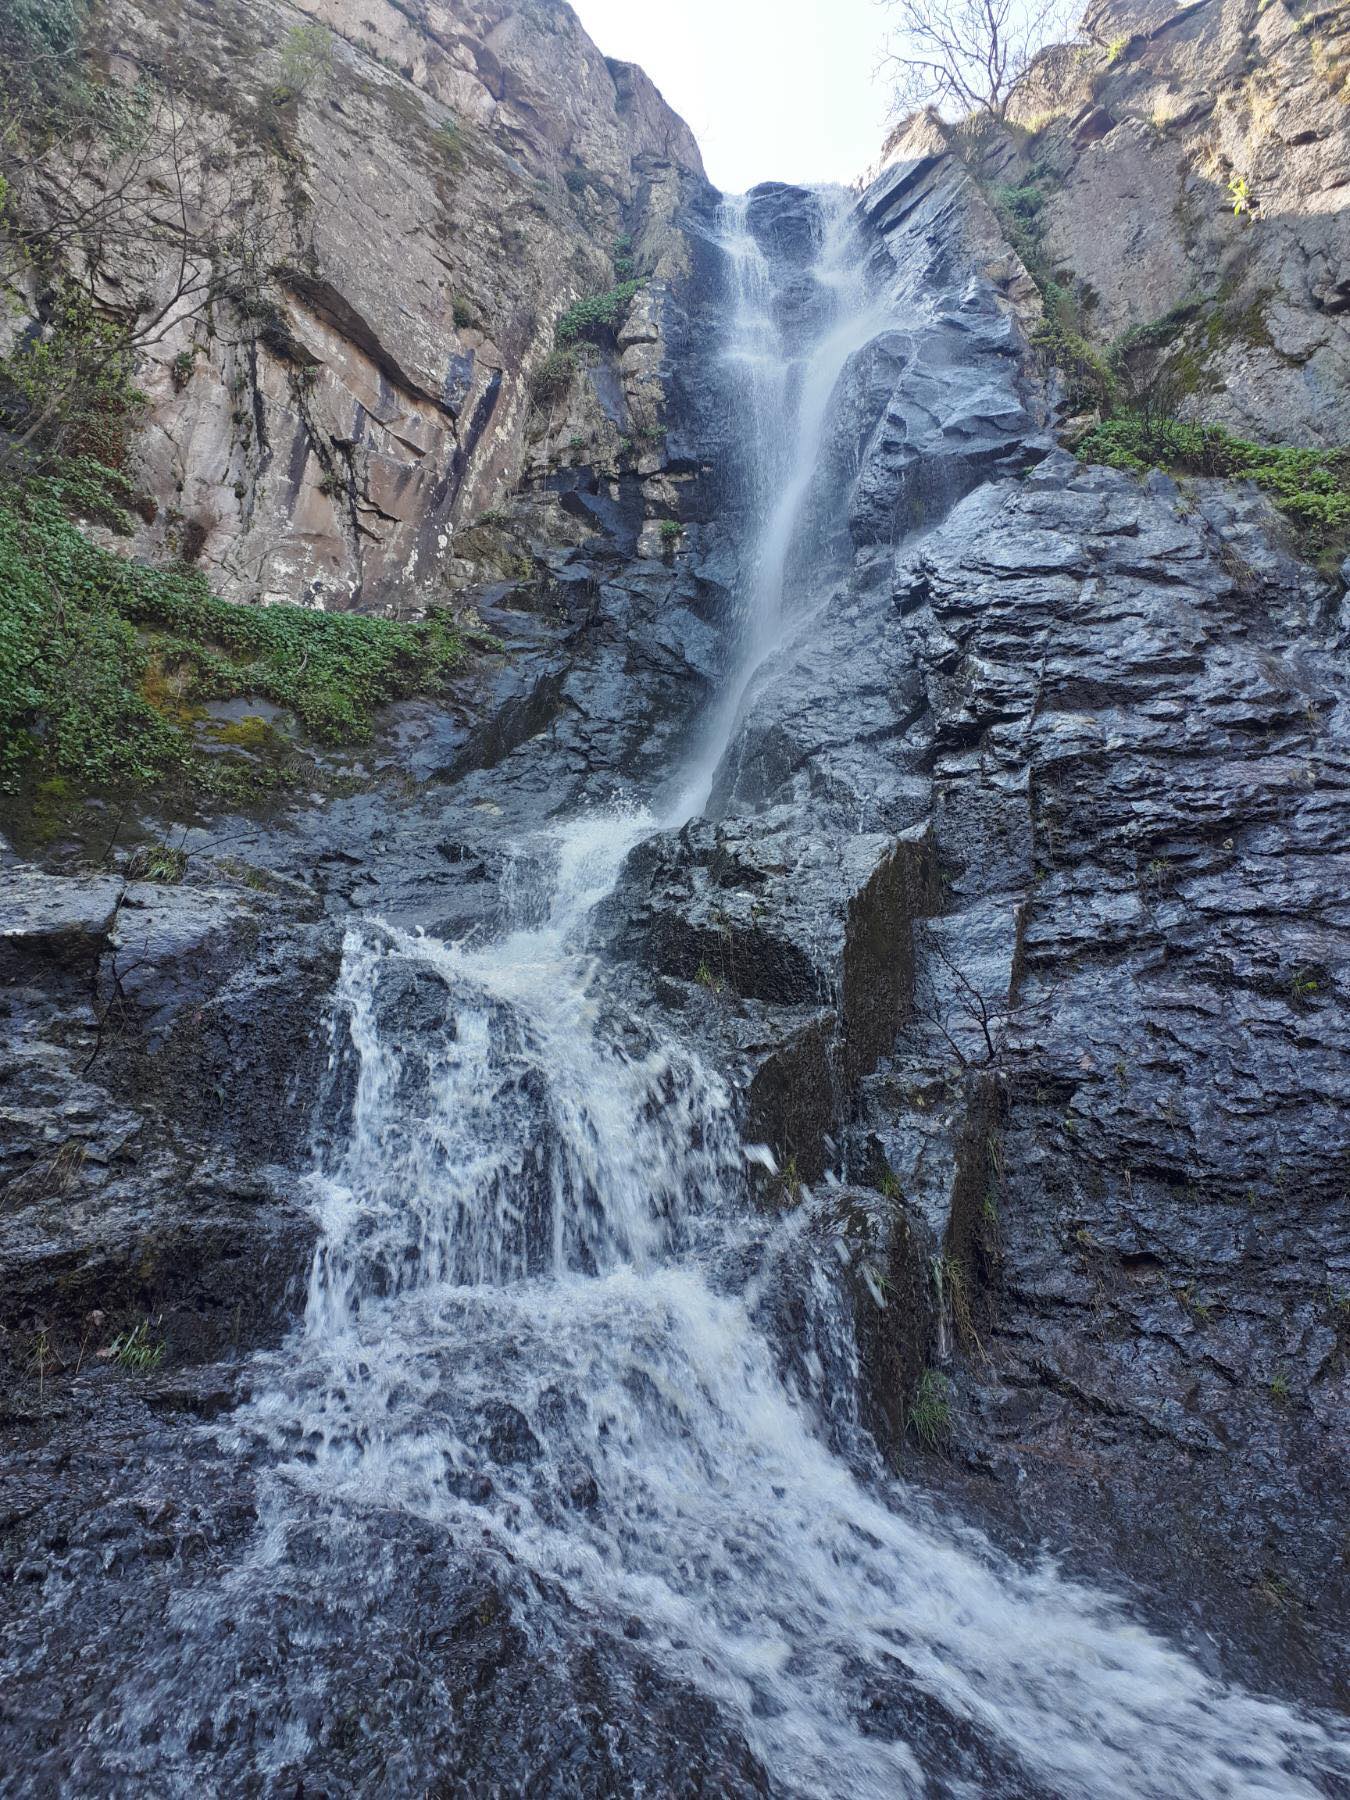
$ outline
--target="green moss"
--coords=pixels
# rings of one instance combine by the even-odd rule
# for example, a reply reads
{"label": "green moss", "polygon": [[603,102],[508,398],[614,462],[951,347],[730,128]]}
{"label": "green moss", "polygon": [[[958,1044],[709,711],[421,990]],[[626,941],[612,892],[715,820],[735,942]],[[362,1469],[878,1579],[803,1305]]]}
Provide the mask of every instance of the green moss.
{"label": "green moss", "polygon": [[284,742],[268,720],[259,715],[247,715],[237,720],[213,724],[208,727],[209,734],[215,742],[257,754],[283,747]]}
{"label": "green moss", "polygon": [[1350,453],[1284,446],[1261,446],[1233,437],[1221,427],[1127,414],[1105,420],[1089,433],[1077,450],[1080,459],[1136,472],[1159,468],[1175,473],[1252,480],[1262,487],[1298,529],[1302,548],[1312,555],[1337,548],[1350,534]]}
{"label": "green moss", "polygon": [[[450,619],[436,613],[422,623],[401,623],[358,615],[230,604],[213,596],[202,577],[185,568],[150,568],[91,543],[71,520],[72,511],[116,520],[120,491],[105,472],[87,463],[0,492],[0,790],[14,792],[22,781],[68,780],[80,789],[180,781],[209,791],[240,781],[238,763],[202,754],[192,729],[203,700],[257,695],[291,710],[316,738],[334,745],[367,737],[375,707],[394,698],[434,688],[463,658],[462,640]],[[240,722],[251,738],[257,727]]]}

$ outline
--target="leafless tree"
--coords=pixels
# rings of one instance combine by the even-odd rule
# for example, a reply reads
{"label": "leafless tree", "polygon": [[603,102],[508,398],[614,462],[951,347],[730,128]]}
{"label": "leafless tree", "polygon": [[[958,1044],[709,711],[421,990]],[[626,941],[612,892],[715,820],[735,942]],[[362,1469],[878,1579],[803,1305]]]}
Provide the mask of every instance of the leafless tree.
{"label": "leafless tree", "polygon": [[262,314],[271,280],[271,263],[295,226],[263,149],[234,142],[225,123],[180,100],[160,76],[128,87],[89,84],[78,30],[40,32],[31,22],[48,17],[31,9],[29,22],[16,38],[13,19],[0,12],[0,45],[8,59],[0,78],[0,298],[32,320],[0,363],[0,476],[86,448],[108,462],[118,405],[135,396],[131,378],[138,363],[168,340],[189,347],[223,301]]}
{"label": "leafless tree", "polygon": [[1038,52],[1066,35],[1074,8],[1071,0],[886,0],[897,22],[885,49],[882,66],[894,79],[896,111],[905,112],[929,105],[958,118],[981,113],[1002,121]]}

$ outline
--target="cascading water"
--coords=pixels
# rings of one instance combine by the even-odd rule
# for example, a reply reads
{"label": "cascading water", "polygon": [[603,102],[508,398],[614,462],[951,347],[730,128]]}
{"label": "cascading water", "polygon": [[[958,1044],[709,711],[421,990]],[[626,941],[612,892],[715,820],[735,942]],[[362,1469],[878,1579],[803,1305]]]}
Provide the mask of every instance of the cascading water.
{"label": "cascading water", "polygon": [[752,527],[737,594],[737,633],[731,664],[721,692],[710,711],[671,815],[675,823],[703,812],[759,671],[785,643],[793,623],[789,588],[806,589],[823,579],[822,549],[831,534],[812,499],[829,412],[850,358],[893,322],[869,293],[851,196],[843,189],[824,189],[816,197],[816,254],[807,274],[813,329],[793,346],[784,328],[771,264],[752,227],[749,196],[727,199],[719,212],[718,236],[728,262],[728,321],[723,363],[728,405],[740,421],[741,469]]}
{"label": "cascading water", "polygon": [[[395,1512],[434,1528],[431,1555],[483,1544],[564,1591],[580,1617],[620,1631],[636,1620],[646,1656],[730,1718],[780,1793],[847,1796],[977,1792],[1117,1796],[1309,1796],[1338,1752],[1322,1725],[1222,1684],[1100,1597],[1044,1568],[1022,1570],[909,1495],[865,1447],[847,1464],[827,1448],[812,1397],[784,1375],[763,1320],[764,1238],[797,1231],[753,1216],[728,1090],[700,1060],[627,1011],[586,946],[589,916],[654,818],[638,809],[582,814],[529,848],[547,893],[492,943],[446,944],[372,921],[350,929],[337,999],[329,1132],[317,1177],[323,1224],[303,1328],[259,1367],[252,1400],[223,1429],[226,1444],[273,1465],[254,1553],[212,1607],[184,1604],[175,1625],[193,1644],[192,1677],[209,1689],[224,1616],[276,1607],[298,1577],[290,1547],[304,1522],[324,1516],[336,1541],[350,1521]],[[830,201],[816,280],[833,295],[795,370],[776,351],[771,270],[747,232],[743,202],[727,206],[733,308],[728,356],[743,364],[763,521],[738,662],[684,799],[691,809],[712,779],[758,667],[782,637],[784,570],[811,532],[812,463],[840,371],[878,326],[847,262],[848,224]],[[294,1719],[253,1753],[260,1782],[304,1754],[305,1728]],[[939,1747],[955,1734],[987,1748],[992,1776],[963,1778]],[[370,1544],[361,1535],[346,1576],[356,1621]],[[821,1282],[821,1330],[848,1332]],[[526,1772],[505,1771],[500,1792],[524,1791]],[[160,1727],[157,1769],[175,1740]],[[924,1733],[935,1707],[948,1735]],[[165,1709],[152,1691],[140,1716]],[[388,1792],[406,1791],[391,1762]]]}

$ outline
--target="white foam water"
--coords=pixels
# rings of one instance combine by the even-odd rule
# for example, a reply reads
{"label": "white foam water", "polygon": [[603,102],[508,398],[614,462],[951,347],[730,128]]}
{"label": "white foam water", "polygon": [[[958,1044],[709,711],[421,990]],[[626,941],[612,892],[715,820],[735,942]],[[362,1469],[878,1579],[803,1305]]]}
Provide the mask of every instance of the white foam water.
{"label": "white foam water", "polygon": [[[236,1441],[268,1444],[282,1478],[272,1497],[282,1519],[315,1501],[397,1509],[508,1548],[515,1559],[562,1584],[589,1616],[641,1620],[645,1650],[727,1710],[784,1791],[839,1796],[922,1794],[925,1776],[902,1731],[880,1738],[859,1728],[855,1699],[869,1672],[898,1675],[1058,1794],[1102,1796],[1292,1796],[1318,1793],[1311,1770],[1337,1754],[1323,1726],[1216,1681],[1105,1598],[1044,1568],[1016,1568],[975,1534],[942,1523],[877,1468],[866,1484],[825,1447],[809,1400],[782,1377],[751,1300],[718,1272],[745,1225],[742,1158],[724,1085],[685,1050],[659,1042],[605,999],[584,946],[585,913],[648,820],[590,816],[558,834],[556,900],[545,923],[474,950],[371,925],[350,932],[340,988],[338,1060],[357,1064],[344,1143],[324,1178],[324,1221],[304,1327],[280,1360],[277,1379],[235,1419]],[[436,997],[410,1046],[396,1009],[381,1024],[380,990],[412,974]],[[494,1450],[478,1428],[485,1410],[504,1401],[524,1424],[531,1455]],[[555,1503],[581,1473],[592,1485],[584,1507]]]}

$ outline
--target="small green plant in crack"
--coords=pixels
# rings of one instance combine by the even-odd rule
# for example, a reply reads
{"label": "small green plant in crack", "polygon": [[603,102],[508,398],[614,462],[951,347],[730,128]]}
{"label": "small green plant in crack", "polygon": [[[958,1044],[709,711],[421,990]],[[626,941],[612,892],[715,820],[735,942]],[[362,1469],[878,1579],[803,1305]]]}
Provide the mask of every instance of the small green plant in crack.
{"label": "small green plant in crack", "polygon": [[795,1206],[800,1202],[805,1187],[800,1174],[796,1154],[788,1155],[778,1174],[778,1196],[781,1203]]}
{"label": "small green plant in crack", "polygon": [[634,277],[605,292],[576,302],[563,313],[557,324],[555,333],[557,345],[564,347],[583,339],[604,343],[611,340],[619,323],[643,283]]}
{"label": "small green plant in crack", "polygon": [[1270,1383],[1270,1393],[1277,1402],[1284,1403],[1290,1396],[1290,1386],[1286,1372],[1282,1370],[1276,1372]]}
{"label": "small green plant in crack", "polygon": [[327,28],[314,21],[291,28],[284,38],[281,51],[279,79],[272,96],[275,105],[283,105],[307,92],[319,79],[331,70],[333,63],[332,35]]}
{"label": "small green plant in crack", "polygon": [[1255,203],[1246,177],[1236,174],[1229,180],[1228,189],[1234,215],[1239,217],[1252,215],[1253,209]]}
{"label": "small green plant in crack", "polygon": [[1300,969],[1295,971],[1291,979],[1291,997],[1297,1006],[1307,1006],[1319,991],[1319,983],[1314,973],[1306,969]]}
{"label": "small green plant in crack", "polygon": [[39,1404],[45,1396],[45,1383],[48,1375],[60,1362],[51,1343],[47,1328],[43,1326],[35,1335],[29,1358],[30,1366],[37,1376],[39,1393]]}
{"label": "small green plant in crack", "polygon": [[182,880],[188,865],[188,854],[179,848],[163,844],[157,844],[144,847],[137,851],[129,864],[128,873],[133,879],[166,885],[176,885]]}
{"label": "small green plant in crack", "polygon": [[720,994],[723,986],[721,979],[715,975],[705,959],[699,964],[695,974],[695,982],[712,994]]}
{"label": "small green plant in crack", "polygon": [[438,125],[432,135],[434,143],[452,168],[459,168],[463,164],[465,157],[465,146],[462,130],[455,120],[448,118]]}
{"label": "small green plant in crack", "polygon": [[667,518],[661,521],[659,527],[659,533],[662,544],[667,549],[674,548],[681,540],[684,528],[679,521]]}
{"label": "small green plant in crack", "polygon": [[964,1348],[981,1356],[986,1354],[975,1327],[971,1298],[969,1274],[966,1262],[948,1253],[940,1261],[937,1268],[937,1283],[940,1296],[945,1304],[958,1340]]}
{"label": "small green plant in crack", "polygon": [[893,1169],[888,1164],[884,1169],[877,1184],[878,1190],[885,1198],[895,1201],[900,1201],[904,1199],[903,1191],[899,1180]]}
{"label": "small green plant in crack", "polygon": [[920,1378],[906,1416],[906,1432],[916,1438],[923,1448],[931,1451],[942,1448],[950,1438],[951,1422],[950,1383],[938,1370],[926,1369]]}
{"label": "small green plant in crack", "polygon": [[150,1320],[143,1320],[128,1332],[121,1333],[106,1350],[99,1352],[100,1357],[125,1370],[138,1373],[149,1373],[158,1367],[163,1358],[165,1347],[163,1341],[152,1341],[150,1335]]}

